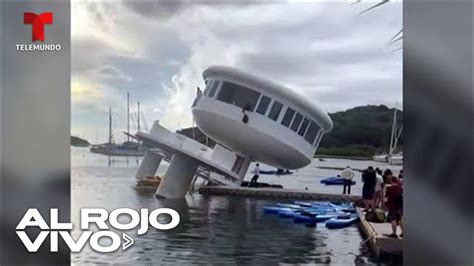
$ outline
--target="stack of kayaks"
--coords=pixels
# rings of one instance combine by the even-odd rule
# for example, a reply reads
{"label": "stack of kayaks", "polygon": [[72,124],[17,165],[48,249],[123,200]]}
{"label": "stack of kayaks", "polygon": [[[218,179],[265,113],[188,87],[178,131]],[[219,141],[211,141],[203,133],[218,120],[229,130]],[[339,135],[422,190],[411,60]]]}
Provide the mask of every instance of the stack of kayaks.
{"label": "stack of kayaks", "polygon": [[[343,185],[344,183],[344,179],[341,177],[337,177],[338,176],[334,177],[328,177],[321,180],[320,183],[327,185]],[[352,180],[351,183],[353,186],[356,182]]]}
{"label": "stack of kayaks", "polygon": [[263,207],[264,213],[275,214],[281,218],[289,218],[293,219],[294,223],[301,223],[310,226],[314,226],[318,223],[325,223],[327,228],[333,229],[338,228],[343,228],[351,225],[357,222],[358,218],[354,208],[351,204],[334,204],[330,202],[310,202],[296,201],[292,203],[276,203],[276,205]]}

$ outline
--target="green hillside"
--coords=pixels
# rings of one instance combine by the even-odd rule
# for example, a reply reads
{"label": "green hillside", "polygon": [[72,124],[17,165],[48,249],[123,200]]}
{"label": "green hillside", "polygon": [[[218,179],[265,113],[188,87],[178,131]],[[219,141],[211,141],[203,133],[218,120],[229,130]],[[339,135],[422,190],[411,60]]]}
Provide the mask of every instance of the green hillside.
{"label": "green hillside", "polygon": [[[357,107],[343,111],[329,114],[334,123],[334,127],[332,131],[324,136],[317,153],[318,155],[363,156],[371,156],[376,153],[386,152],[389,146],[391,130],[392,126],[394,109],[390,109],[384,105],[375,106],[370,105]],[[403,124],[403,112],[398,109],[397,118],[398,128]],[[403,135],[399,141],[398,147],[403,146]]]}

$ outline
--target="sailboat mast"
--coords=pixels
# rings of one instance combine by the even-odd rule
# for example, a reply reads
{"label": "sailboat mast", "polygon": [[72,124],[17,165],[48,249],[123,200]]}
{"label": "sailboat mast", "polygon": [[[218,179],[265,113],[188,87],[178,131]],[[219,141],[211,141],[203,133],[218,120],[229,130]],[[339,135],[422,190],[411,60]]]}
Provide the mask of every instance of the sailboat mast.
{"label": "sailboat mast", "polygon": [[395,105],[394,111],[392,127],[391,134],[390,145],[389,149],[389,153],[390,157],[392,155],[395,148],[394,144],[395,144],[396,135],[397,123],[397,108]]}
{"label": "sailboat mast", "polygon": [[130,130],[130,95],[128,91],[127,93],[127,142],[130,141],[130,136],[129,138]]}
{"label": "sailboat mast", "polygon": [[108,143],[111,144],[112,144],[112,112],[110,107],[109,110],[109,139]]}
{"label": "sailboat mast", "polygon": [[402,133],[403,127],[402,125],[400,129],[397,133],[394,141],[393,150],[394,150],[396,146],[397,148],[398,142]]}
{"label": "sailboat mast", "polygon": [[137,102],[138,113],[137,126],[137,131],[140,131],[140,102]]}

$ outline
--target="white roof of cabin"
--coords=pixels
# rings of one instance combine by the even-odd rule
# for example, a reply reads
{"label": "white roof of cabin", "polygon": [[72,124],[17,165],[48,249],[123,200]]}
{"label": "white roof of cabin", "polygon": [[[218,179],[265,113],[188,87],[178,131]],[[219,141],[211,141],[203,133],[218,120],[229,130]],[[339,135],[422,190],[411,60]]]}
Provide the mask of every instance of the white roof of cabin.
{"label": "white roof of cabin", "polygon": [[208,78],[213,79],[226,80],[237,83],[260,92],[264,94],[268,92],[268,96],[273,96],[278,97],[292,103],[293,104],[292,108],[298,108],[308,116],[320,125],[325,132],[332,131],[333,123],[328,114],[299,94],[291,89],[273,82],[238,70],[227,66],[213,66],[206,69],[203,73],[204,79]]}

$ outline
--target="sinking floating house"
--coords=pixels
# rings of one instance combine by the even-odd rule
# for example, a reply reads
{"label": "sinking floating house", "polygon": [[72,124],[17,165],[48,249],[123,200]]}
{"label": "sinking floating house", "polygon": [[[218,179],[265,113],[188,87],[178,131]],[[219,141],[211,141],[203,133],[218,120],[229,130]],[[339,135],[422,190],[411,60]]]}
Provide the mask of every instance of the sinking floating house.
{"label": "sinking floating house", "polygon": [[264,79],[225,66],[215,66],[204,70],[203,77],[207,86],[202,94],[197,95],[192,107],[193,118],[199,129],[218,143],[213,149],[184,136],[170,131],[155,122],[150,132],[139,132],[134,136],[151,148],[145,155],[137,174],[139,179],[149,175],[154,175],[163,157],[171,157],[170,165],[156,192],[157,196],[168,198],[179,198],[185,195],[192,180],[195,175],[211,179],[215,182],[227,185],[240,185],[252,161],[258,161],[278,168],[289,169],[302,168],[310,163],[324,134],[332,130],[333,124],[329,116],[308,100],[286,87]]}

